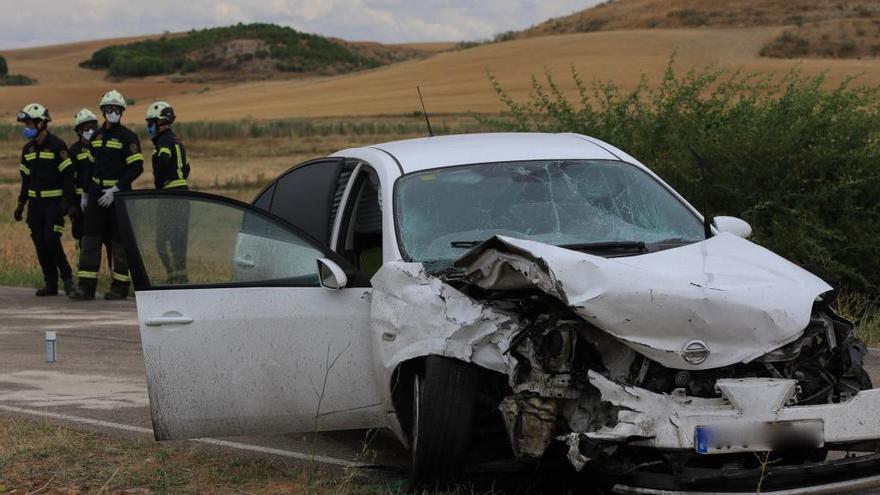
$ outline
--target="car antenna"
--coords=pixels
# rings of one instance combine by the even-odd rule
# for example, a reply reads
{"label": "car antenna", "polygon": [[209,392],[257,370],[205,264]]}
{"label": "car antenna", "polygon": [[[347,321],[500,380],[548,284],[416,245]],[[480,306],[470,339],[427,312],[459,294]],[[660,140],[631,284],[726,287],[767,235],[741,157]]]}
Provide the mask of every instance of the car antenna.
{"label": "car antenna", "polygon": [[422,108],[423,114],[425,118],[430,138],[434,136],[430,122],[428,114],[425,108],[425,106],[419,86],[417,84],[417,90],[420,101]]}
{"label": "car antenna", "polygon": [[703,195],[703,225],[705,238],[708,239],[712,237],[711,223],[711,218],[709,214],[708,184],[709,166],[708,162],[689,145],[688,148],[700,170],[700,183]]}

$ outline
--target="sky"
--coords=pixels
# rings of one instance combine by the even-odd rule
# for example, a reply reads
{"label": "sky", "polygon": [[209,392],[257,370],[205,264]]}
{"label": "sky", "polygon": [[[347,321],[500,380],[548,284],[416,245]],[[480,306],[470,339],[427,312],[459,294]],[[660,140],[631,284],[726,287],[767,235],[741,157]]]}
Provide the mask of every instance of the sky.
{"label": "sky", "polygon": [[377,41],[389,43],[428,41],[456,41],[484,39],[503,31],[521,29],[550,18],[571,13],[598,4],[599,0],[287,0],[144,0],[135,2],[115,0],[0,0],[0,49],[45,45],[75,41],[183,31],[191,29],[252,22],[269,22],[288,26],[298,30],[356,41]]}

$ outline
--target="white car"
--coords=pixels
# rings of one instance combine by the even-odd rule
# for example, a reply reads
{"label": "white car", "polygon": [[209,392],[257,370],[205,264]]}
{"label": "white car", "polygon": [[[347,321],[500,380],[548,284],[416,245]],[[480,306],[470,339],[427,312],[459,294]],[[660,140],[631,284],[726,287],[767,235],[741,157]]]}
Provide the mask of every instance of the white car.
{"label": "white car", "polygon": [[[157,440],[319,430],[389,428],[412,453],[414,483],[452,481],[464,470],[475,437],[498,456],[534,459],[557,455],[619,493],[754,492],[759,485],[763,493],[810,488],[814,493],[873,485],[880,479],[880,395],[861,366],[866,350],[848,322],[828,308],[830,285],[749,240],[750,225],[733,217],[716,217],[710,226],[693,206],[636,159],[606,142],[575,134],[501,133],[421,138],[349,149],[295,166],[266,187],[251,205],[198,192],[137,191],[120,195],[119,214],[135,285],[155,436]],[[762,466],[754,453],[773,451]]]}

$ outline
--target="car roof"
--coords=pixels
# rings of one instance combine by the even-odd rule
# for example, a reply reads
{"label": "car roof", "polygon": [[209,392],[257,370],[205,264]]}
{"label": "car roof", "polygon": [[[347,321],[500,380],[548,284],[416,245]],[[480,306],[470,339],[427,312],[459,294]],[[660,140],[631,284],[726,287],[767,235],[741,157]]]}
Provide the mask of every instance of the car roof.
{"label": "car roof", "polygon": [[[436,168],[478,163],[551,159],[620,159],[610,151],[588,137],[575,134],[529,133],[478,133],[429,137],[387,142],[366,147],[380,150],[394,157],[404,173]],[[358,149],[340,151],[336,156],[345,156]]]}

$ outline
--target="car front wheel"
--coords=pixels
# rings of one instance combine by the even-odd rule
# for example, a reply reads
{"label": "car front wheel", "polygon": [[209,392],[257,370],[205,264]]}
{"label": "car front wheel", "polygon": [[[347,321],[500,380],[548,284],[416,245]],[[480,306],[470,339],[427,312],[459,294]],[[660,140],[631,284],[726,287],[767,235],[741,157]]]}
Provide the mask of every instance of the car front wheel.
{"label": "car front wheel", "polygon": [[442,487],[455,482],[462,474],[465,462],[465,457],[471,438],[474,420],[479,371],[475,366],[453,359],[437,356],[430,356],[425,359],[424,372],[414,377],[412,391],[412,459],[411,484],[415,487]]}

